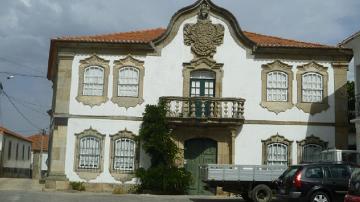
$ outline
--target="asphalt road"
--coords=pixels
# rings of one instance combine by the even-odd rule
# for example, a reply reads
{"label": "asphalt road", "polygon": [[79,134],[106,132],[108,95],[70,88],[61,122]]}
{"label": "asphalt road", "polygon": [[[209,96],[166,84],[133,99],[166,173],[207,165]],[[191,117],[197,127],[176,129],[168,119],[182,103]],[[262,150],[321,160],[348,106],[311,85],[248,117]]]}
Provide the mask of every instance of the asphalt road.
{"label": "asphalt road", "polygon": [[118,195],[97,193],[81,192],[74,193],[60,192],[45,192],[31,191],[9,190],[2,190],[0,193],[0,202],[83,202],[121,202],[163,202],[203,202],[243,202],[243,200],[234,198],[224,198],[201,196],[165,196],[143,195]]}

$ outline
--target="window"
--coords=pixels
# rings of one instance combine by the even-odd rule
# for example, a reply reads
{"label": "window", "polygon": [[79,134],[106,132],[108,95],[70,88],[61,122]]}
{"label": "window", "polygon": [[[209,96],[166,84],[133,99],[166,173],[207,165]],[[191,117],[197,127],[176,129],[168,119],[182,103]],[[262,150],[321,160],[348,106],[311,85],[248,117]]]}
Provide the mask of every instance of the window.
{"label": "window", "polygon": [[278,71],[274,71],[267,74],[267,101],[277,101],[286,102],[288,99],[288,77],[286,73]]}
{"label": "window", "polygon": [[343,179],[348,179],[350,177],[350,173],[346,167],[344,166],[331,166],[330,168],[331,176],[332,178]]}
{"label": "window", "polygon": [[18,160],[19,147],[19,143],[17,143],[16,146],[16,160]]}
{"label": "window", "polygon": [[93,55],[90,57],[80,61],[79,69],[79,73],[78,94],[76,98],[77,101],[82,103],[91,107],[98,106],[108,101],[108,80],[110,68],[109,65],[109,61],[101,58],[96,55]]}
{"label": "window", "polygon": [[305,139],[301,141],[297,141],[298,155],[298,163],[305,163],[318,162],[321,158],[321,151],[322,151],[327,148],[327,142],[323,141],[318,137],[317,137],[313,135],[306,137]]}
{"label": "window", "polygon": [[104,87],[104,69],[100,67],[94,66],[92,66],[85,69],[84,76],[83,95],[86,96],[101,96],[103,95]]}
{"label": "window", "polygon": [[136,59],[130,55],[120,60],[114,61],[113,88],[113,97],[111,98],[112,102],[116,104],[120,107],[126,107],[124,108],[135,107],[143,103],[144,102],[143,95],[144,76],[145,72],[144,62]]}
{"label": "window", "polygon": [[309,179],[322,179],[323,177],[323,172],[321,167],[309,167],[311,168],[307,168],[305,173],[305,177]]}
{"label": "window", "polygon": [[25,145],[23,145],[22,150],[22,160],[25,160]]}
{"label": "window", "polygon": [[278,134],[277,134],[273,136],[266,140],[262,140],[262,144],[263,144],[262,148],[263,158],[263,164],[266,165],[282,165],[287,166],[291,164],[291,159],[292,141],[287,140],[285,137]]}
{"label": "window", "polygon": [[8,160],[12,159],[11,158],[12,144],[12,143],[10,140],[8,143]]}
{"label": "window", "polygon": [[121,138],[114,141],[114,153],[113,168],[114,170],[125,171],[133,171],[135,167],[135,141],[130,139],[125,138]]}
{"label": "window", "polygon": [[297,67],[297,72],[296,76],[297,80],[297,102],[296,106],[301,110],[306,113],[314,114],[319,113],[329,108],[328,99],[328,73],[327,71],[328,67],[319,64],[315,62],[313,62]]}
{"label": "window", "polygon": [[261,97],[261,101],[260,105],[268,110],[277,114],[285,111],[292,108],[294,106],[293,101],[292,93],[293,89],[292,90],[293,82],[293,75],[292,66],[282,62],[278,60],[271,63],[262,65],[261,80],[262,80]]}
{"label": "window", "polygon": [[322,102],[323,94],[323,80],[322,75],[321,75],[317,73],[307,73],[302,76],[302,101],[305,102]]}
{"label": "window", "polygon": [[137,68],[131,67],[124,67],[119,70],[118,83],[118,96],[123,97],[138,97],[139,92],[139,71]]}
{"label": "window", "polygon": [[94,137],[84,137],[80,139],[79,156],[79,168],[91,169],[95,168],[95,169],[99,168],[100,160],[100,141],[98,138]]}
{"label": "window", "polygon": [[305,162],[316,162],[320,160],[321,159],[320,156],[321,151],[323,150],[321,146],[313,144],[308,144],[303,147],[303,157],[302,161]]}
{"label": "window", "polygon": [[268,148],[267,164],[270,165],[287,165],[288,162],[287,155],[288,154],[287,149],[288,149],[286,145],[279,143],[271,143],[273,144],[269,144],[267,150]]}
{"label": "window", "polygon": [[28,146],[28,160],[30,160],[31,151],[30,150],[30,146]]}

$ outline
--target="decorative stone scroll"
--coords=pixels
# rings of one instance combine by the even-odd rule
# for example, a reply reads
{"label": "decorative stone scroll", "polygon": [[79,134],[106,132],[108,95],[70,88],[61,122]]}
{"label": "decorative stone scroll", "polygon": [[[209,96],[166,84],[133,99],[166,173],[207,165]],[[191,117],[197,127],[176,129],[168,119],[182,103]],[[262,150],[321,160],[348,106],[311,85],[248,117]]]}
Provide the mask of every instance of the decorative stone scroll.
{"label": "decorative stone scroll", "polygon": [[205,1],[201,6],[198,16],[198,20],[196,24],[186,24],[184,27],[184,41],[185,45],[190,46],[195,58],[208,58],[212,59],[216,52],[216,48],[223,43],[224,35],[224,26],[220,24],[212,24],[209,13],[210,13],[210,7]]}

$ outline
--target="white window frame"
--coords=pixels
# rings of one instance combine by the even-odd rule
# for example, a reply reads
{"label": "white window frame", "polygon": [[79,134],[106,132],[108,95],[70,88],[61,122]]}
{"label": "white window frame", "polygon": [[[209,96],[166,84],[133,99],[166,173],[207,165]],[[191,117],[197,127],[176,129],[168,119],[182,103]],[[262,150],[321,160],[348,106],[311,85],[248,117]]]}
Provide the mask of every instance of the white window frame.
{"label": "white window frame", "polygon": [[267,146],[267,164],[270,165],[288,165],[288,146],[282,143],[272,143],[268,145]]}
{"label": "white window frame", "polygon": [[[322,102],[324,93],[323,94],[324,89],[323,80],[323,75],[320,74],[315,72],[308,72],[302,75],[302,102],[309,103],[320,103]],[[314,79],[320,79],[315,81],[314,80]]]}
{"label": "white window frame", "polygon": [[268,73],[267,74],[266,93],[268,102],[288,102],[288,94],[289,88],[288,83],[288,74],[284,72],[280,71],[273,71]]}
{"label": "white window frame", "polygon": [[123,67],[118,70],[118,91],[117,93],[118,97],[139,97],[139,84],[140,72],[138,68],[130,66],[125,66],[127,67]]}
{"label": "white window frame", "polygon": [[98,169],[100,168],[101,158],[101,141],[98,137],[92,136],[84,136],[79,139],[79,154],[78,152],[79,158],[78,167],[81,169]]}
{"label": "white window frame", "polygon": [[[323,149],[324,148],[320,145],[316,144],[307,144],[303,146],[302,147],[302,162],[307,163],[314,162],[318,162],[316,161],[320,160],[320,153]],[[306,156],[307,158],[307,153],[309,153],[305,150],[310,147],[314,147],[315,149],[315,147],[320,150],[318,154],[319,159],[312,159],[310,162],[309,159],[305,159]],[[312,149],[310,153],[314,154],[313,155],[309,155],[309,156],[314,157],[315,155],[316,154],[312,153],[313,151]]]}
{"label": "white window frame", "polygon": [[134,140],[127,138],[119,138],[115,140],[114,141],[113,145],[114,143],[113,160],[113,170],[115,171],[126,172],[133,171],[135,170],[136,150],[136,143]]}
{"label": "white window frame", "polygon": [[[104,79],[105,73],[104,68],[103,68],[99,66],[88,66],[90,67],[86,67],[84,71],[84,75],[83,92],[82,91],[83,96],[103,96],[104,94]],[[99,71],[98,74],[92,75],[95,72],[92,72],[92,74],[88,73],[91,71],[96,71],[95,70]],[[101,75],[100,73],[101,71]]]}

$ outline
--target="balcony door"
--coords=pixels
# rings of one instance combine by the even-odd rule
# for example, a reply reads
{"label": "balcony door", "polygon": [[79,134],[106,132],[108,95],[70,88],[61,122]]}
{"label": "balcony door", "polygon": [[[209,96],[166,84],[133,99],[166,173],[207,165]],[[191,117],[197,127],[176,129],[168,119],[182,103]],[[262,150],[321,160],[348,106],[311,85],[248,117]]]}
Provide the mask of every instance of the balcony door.
{"label": "balcony door", "polygon": [[210,97],[214,97],[215,95],[215,73],[211,71],[201,70],[197,71],[195,71],[191,72],[190,81],[190,96],[193,97],[199,97],[199,99],[195,101],[195,106],[196,110],[195,111],[196,117],[202,117],[202,115],[203,111],[206,117],[209,116],[210,110],[210,102],[202,99],[203,98]]}

